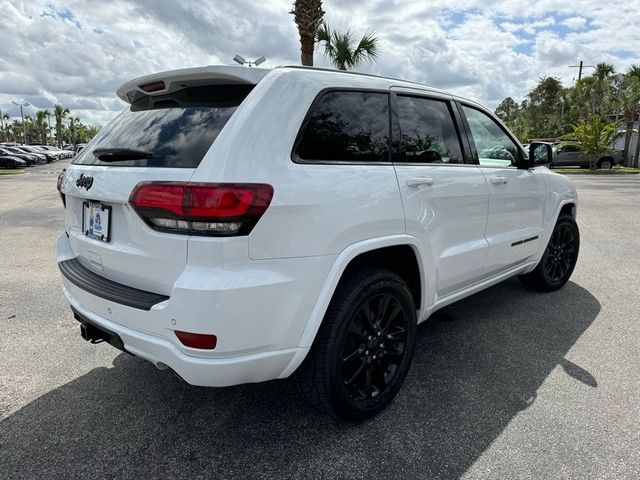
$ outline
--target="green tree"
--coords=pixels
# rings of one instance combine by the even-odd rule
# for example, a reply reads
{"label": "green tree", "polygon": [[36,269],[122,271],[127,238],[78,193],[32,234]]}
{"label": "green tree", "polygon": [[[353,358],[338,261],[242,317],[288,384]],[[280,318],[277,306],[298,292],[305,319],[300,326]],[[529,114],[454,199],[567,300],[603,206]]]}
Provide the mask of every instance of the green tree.
{"label": "green tree", "polygon": [[79,117],[69,116],[68,121],[68,125],[70,136],[70,140],[72,144],[76,144],[76,132],[78,129],[80,125],[80,121]]}
{"label": "green tree", "polygon": [[531,136],[541,138],[554,137],[563,131],[563,122],[561,117],[562,105],[562,100],[564,93],[564,89],[559,79],[552,77],[542,77],[535,88],[528,93],[527,98],[526,110],[525,114],[531,130]]}
{"label": "green tree", "polygon": [[23,126],[25,133],[27,144],[33,143],[36,138],[34,134],[35,130],[35,123],[33,119],[30,115],[25,115],[24,118]]}
{"label": "green tree", "polygon": [[601,116],[606,114],[605,110],[607,101],[611,93],[613,78],[615,71],[613,65],[605,63],[600,63],[596,65],[595,73],[591,76],[594,78],[593,89],[593,112]]}
{"label": "green tree", "polygon": [[571,137],[579,142],[581,150],[589,157],[590,163],[590,170],[596,170],[596,163],[598,159],[610,150],[614,142],[619,135],[617,130],[621,122],[607,122],[599,115],[595,114],[591,114],[585,119],[580,119],[572,128]]}
{"label": "green tree", "polygon": [[1,128],[0,133],[2,134],[0,138],[1,138],[3,142],[8,140],[8,123],[7,123],[10,118],[8,114],[0,112],[0,124]]}
{"label": "green tree", "polygon": [[59,104],[54,105],[54,109],[53,113],[55,117],[56,121],[56,127],[55,125],[56,133],[56,141],[59,147],[61,147],[63,142],[63,121],[70,112],[69,109],[63,107]]}
{"label": "green tree", "polygon": [[322,45],[324,49],[324,53],[330,60],[338,70],[342,70],[355,69],[365,61],[375,61],[379,55],[378,39],[373,33],[364,35],[356,45],[354,37],[349,30],[345,32],[332,31],[327,24],[323,24],[318,31],[317,36],[318,43]]}
{"label": "green tree", "polygon": [[520,107],[518,103],[510,97],[508,97],[502,101],[495,110],[495,114],[506,124],[510,126],[512,122],[516,119],[520,112]]}
{"label": "green tree", "polygon": [[623,77],[621,84],[620,101],[620,106],[622,113],[626,131],[625,135],[624,152],[629,166],[638,165],[638,153],[634,156],[630,155],[630,147],[635,119],[640,113],[640,66],[635,65],[631,67]]}
{"label": "green tree", "polygon": [[313,57],[317,33],[322,23],[324,13],[321,0],[294,0],[293,8],[289,13],[294,16],[294,21],[298,29],[300,39],[301,51],[301,63],[305,66],[313,66]]}
{"label": "green tree", "polygon": [[47,117],[49,116],[49,112],[46,110],[40,110],[36,112],[35,121],[35,129],[39,137],[39,143],[46,145],[47,143],[48,132],[48,128]]}

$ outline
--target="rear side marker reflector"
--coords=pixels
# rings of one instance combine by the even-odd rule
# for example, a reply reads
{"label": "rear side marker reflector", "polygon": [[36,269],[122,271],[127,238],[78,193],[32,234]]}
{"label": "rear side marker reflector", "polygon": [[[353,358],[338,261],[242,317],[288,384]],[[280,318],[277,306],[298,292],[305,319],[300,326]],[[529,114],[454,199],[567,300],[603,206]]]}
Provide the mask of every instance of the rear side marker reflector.
{"label": "rear side marker reflector", "polygon": [[217,344],[217,339],[216,335],[191,333],[192,332],[174,331],[177,337],[183,345],[192,348],[214,350]]}
{"label": "rear side marker reflector", "polygon": [[225,236],[248,235],[269,206],[273,195],[273,189],[270,185],[262,184],[209,183],[153,182],[142,182],[135,187],[128,201],[138,214],[152,229],[181,234],[213,236]]}

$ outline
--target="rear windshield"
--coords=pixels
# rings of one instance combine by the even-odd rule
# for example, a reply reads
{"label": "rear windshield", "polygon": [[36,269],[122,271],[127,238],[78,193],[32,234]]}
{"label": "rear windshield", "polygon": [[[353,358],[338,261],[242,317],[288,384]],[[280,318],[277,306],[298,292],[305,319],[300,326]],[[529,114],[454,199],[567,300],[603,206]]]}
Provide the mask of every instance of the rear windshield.
{"label": "rear windshield", "polygon": [[74,164],[90,165],[179,168],[196,168],[226,123],[254,86],[251,85],[218,85],[186,88],[168,95],[144,97],[133,104],[100,131],[96,136],[74,160]]}

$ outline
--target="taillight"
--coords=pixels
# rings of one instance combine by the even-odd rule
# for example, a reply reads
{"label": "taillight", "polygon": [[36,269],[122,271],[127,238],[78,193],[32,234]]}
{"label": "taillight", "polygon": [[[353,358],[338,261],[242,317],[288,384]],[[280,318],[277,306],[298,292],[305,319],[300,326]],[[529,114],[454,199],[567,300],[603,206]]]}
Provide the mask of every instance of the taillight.
{"label": "taillight", "polygon": [[57,179],[57,189],[61,197],[63,205],[66,209],[66,200],[65,195],[62,191],[61,188],[64,177],[64,176],[66,169],[63,169],[62,173],[60,173]]}
{"label": "taillight", "polygon": [[217,339],[216,335],[204,334],[190,333],[192,332],[174,331],[177,337],[183,345],[192,348],[214,350],[217,344]]}
{"label": "taillight", "polygon": [[129,203],[142,219],[151,227],[157,230],[183,234],[213,236],[233,236],[249,234],[270,204],[273,194],[273,188],[266,184],[247,184],[225,183],[221,184],[168,182],[142,182],[135,187],[129,199]]}

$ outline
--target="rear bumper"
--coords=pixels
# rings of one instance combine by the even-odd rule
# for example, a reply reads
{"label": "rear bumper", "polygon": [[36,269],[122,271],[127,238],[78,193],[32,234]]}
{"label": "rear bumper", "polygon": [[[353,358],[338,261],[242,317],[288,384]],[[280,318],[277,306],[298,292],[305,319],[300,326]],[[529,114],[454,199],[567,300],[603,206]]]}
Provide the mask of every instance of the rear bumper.
{"label": "rear bumper", "polygon": [[304,353],[298,348],[222,358],[200,358],[187,355],[180,351],[175,344],[165,339],[128,328],[103,318],[84,308],[64,289],[64,293],[73,309],[80,318],[116,335],[121,339],[125,351],[152,363],[161,369],[170,368],[189,384],[201,386],[220,387],[265,381],[278,378],[296,356]]}
{"label": "rear bumper", "polygon": [[[74,311],[89,322],[118,336],[122,342],[122,349],[161,368],[169,367],[190,384],[204,386],[223,386],[264,381],[289,376],[306,356],[309,346],[300,347],[300,340],[333,258],[316,257],[266,261],[247,260],[241,264],[223,265],[187,264],[171,290],[161,301],[152,300],[147,308],[137,308],[121,300],[125,297],[132,299],[143,292],[106,279],[87,264],[76,259],[66,234],[61,234],[56,245],[58,261],[61,267],[64,293]],[[219,345],[213,350],[203,350],[186,347],[176,337],[175,330],[217,335]]]}

